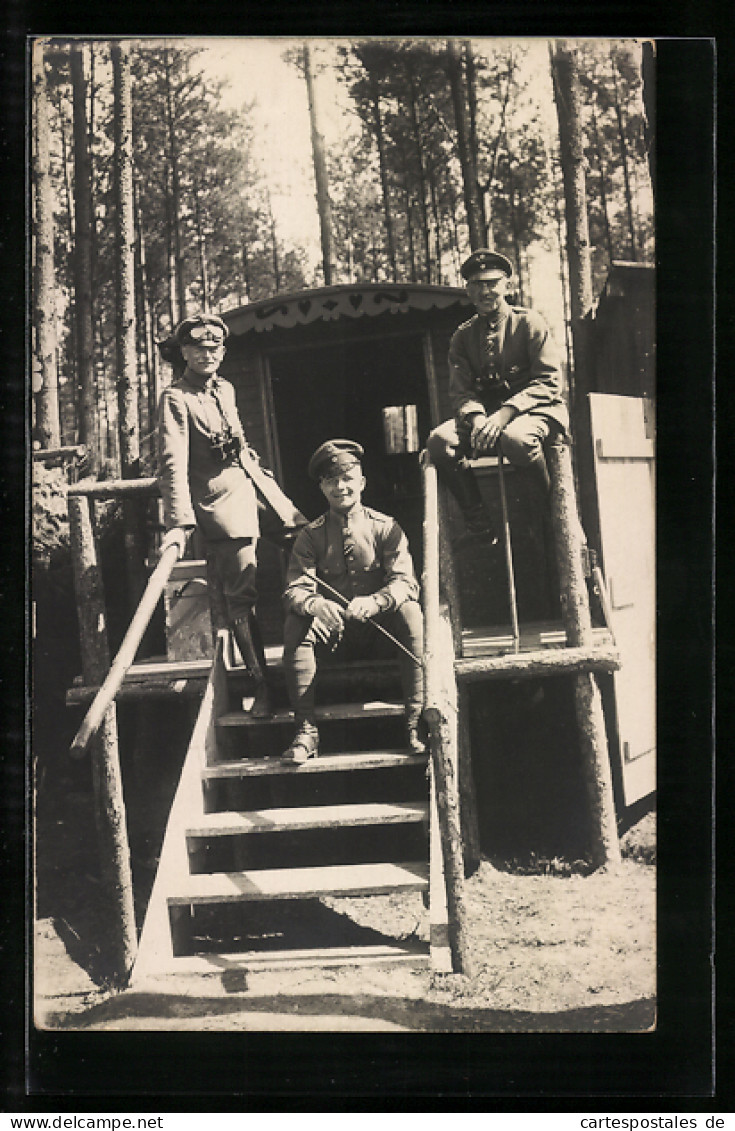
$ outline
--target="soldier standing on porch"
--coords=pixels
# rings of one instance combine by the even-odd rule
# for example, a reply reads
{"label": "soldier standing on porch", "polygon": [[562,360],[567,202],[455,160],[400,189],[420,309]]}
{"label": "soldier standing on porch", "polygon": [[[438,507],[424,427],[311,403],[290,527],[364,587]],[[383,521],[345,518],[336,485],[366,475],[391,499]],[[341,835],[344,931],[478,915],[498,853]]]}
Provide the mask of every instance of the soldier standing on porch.
{"label": "soldier standing on porch", "polygon": [[498,253],[485,249],[475,251],[460,267],[477,314],[458,328],[451,339],[449,351],[449,396],[455,416],[431,432],[426,446],[438,473],[459,504],[466,524],[462,542],[476,538],[497,539],[468,459],[492,452],[497,446],[510,463],[531,469],[540,492],[546,497],[550,484],[543,444],[558,430],[568,430],[568,412],[563,400],[560,366],[550,333],[542,317],[530,309],[509,305],[505,297],[513,270],[509,259]]}
{"label": "soldier standing on porch", "polygon": [[[297,734],[283,757],[299,764],[318,754],[319,738],[315,720],[315,685],[318,663],[328,661],[331,653],[337,660],[398,657],[405,705],[408,747],[423,754],[425,747],[417,731],[423,703],[423,669],[405,650],[421,657],[423,625],[418,586],[406,537],[396,520],[361,503],[365,481],[360,460],[364,453],[361,445],[349,440],[332,440],[321,445],[311,457],[307,473],[318,483],[330,507],[327,512],[301,530],[293,546],[284,598],[286,613],[283,660],[289,697],[297,723]],[[369,621],[373,620],[396,638],[402,648],[397,648]]]}
{"label": "soldier standing on porch", "polygon": [[159,406],[159,484],[163,500],[165,535],[162,548],[176,541],[182,550],[196,524],[211,548],[222,583],[231,630],[254,686],[253,716],[268,717],[271,707],[265,653],[254,610],[256,598],[256,546],[260,532],[283,548],[289,548],[299,528],[307,523],[305,517],[280,490],[270,472],[260,466],[257,455],[248,445],[237,411],[233,386],[218,376],[229,328],[215,315],[200,313],[184,319],[160,352],[182,373],[163,391]]}

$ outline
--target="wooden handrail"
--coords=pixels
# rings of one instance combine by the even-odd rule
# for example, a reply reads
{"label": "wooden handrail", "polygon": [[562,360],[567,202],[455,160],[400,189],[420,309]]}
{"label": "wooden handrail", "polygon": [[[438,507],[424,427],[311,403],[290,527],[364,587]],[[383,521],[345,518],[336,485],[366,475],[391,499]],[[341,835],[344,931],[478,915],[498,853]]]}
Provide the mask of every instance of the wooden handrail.
{"label": "wooden handrail", "polygon": [[453,971],[468,975],[472,974],[472,961],[464,894],[464,867],[457,776],[457,692],[454,671],[454,649],[448,609],[440,603],[440,540],[438,486],[436,470],[425,451],[421,459],[424,493],[424,561],[423,578],[424,612],[424,717],[427,724],[447,902],[449,940]]}
{"label": "wooden handrail", "polygon": [[98,730],[107,710],[115,699],[127,671],[134,661],[137,650],[173,568],[180,555],[180,547],[174,543],[165,548],[149,580],[117,654],[79,729],[72,742],[70,752],[75,757],[80,757],[84,752],[90,740]]}
{"label": "wooden handrail", "polygon": [[86,479],[70,485],[67,489],[67,494],[100,498],[113,497],[119,495],[141,495],[146,494],[159,495],[159,487],[157,478],[139,478],[137,479],[109,480],[100,480]]}

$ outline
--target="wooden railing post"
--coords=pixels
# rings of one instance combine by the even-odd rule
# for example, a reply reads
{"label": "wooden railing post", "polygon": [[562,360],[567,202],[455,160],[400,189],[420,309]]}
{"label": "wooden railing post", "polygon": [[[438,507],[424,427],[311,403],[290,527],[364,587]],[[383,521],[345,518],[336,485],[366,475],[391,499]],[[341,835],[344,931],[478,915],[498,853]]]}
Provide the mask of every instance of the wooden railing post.
{"label": "wooden railing post", "polygon": [[[124,985],[131,971],[136,952],[136,932],[131,869],[119,756],[116,710],[113,703],[106,711],[91,747],[93,779],[96,803],[95,817],[97,824],[102,871],[111,904],[111,934],[113,977],[116,986]],[[104,592],[93,529],[90,500],[87,496],[70,494],[68,499],[75,592],[80,628],[81,654],[84,681],[89,686],[97,686],[102,683],[109,664],[109,652],[105,615]]]}
{"label": "wooden railing post", "polygon": [[425,639],[424,644],[425,716],[428,728],[447,900],[449,941],[454,972],[468,975],[472,973],[471,949],[464,895],[464,871],[457,780],[457,706],[452,633],[448,612],[439,605],[439,543],[437,478],[435,469],[424,455],[423,468],[425,509],[424,522],[424,611]]}
{"label": "wooden railing post", "polygon": [[[589,646],[592,641],[592,630],[582,554],[583,550],[569,442],[561,437],[549,445],[547,454],[552,485],[551,500],[552,519],[561,592],[561,608],[569,646]],[[573,674],[576,712],[593,828],[593,864],[613,869],[620,865],[621,855],[616,823],[609,756],[600,691],[592,671]]]}

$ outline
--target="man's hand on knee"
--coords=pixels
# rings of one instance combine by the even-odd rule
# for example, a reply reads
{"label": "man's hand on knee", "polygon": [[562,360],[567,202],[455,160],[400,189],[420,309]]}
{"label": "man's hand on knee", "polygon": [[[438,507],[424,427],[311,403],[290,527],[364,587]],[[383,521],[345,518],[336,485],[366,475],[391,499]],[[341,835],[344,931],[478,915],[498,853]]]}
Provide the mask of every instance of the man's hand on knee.
{"label": "man's hand on knee", "polygon": [[349,619],[364,621],[368,620],[375,616],[381,610],[381,606],[374,596],[366,596],[356,597],[351,600],[345,610],[345,616]]}
{"label": "man's hand on knee", "polygon": [[327,636],[324,642],[334,633],[340,633],[344,626],[344,613],[341,607],[335,602],[321,597],[315,596],[310,598],[306,610],[308,614],[314,617],[314,627],[320,621],[319,628],[315,628],[320,639],[324,639],[319,633],[322,626],[327,632]]}
{"label": "man's hand on knee", "polygon": [[495,446],[502,432],[516,415],[516,410],[509,406],[503,406],[495,412],[484,418],[480,417],[474,421],[471,437],[472,448],[479,453],[491,451]]}

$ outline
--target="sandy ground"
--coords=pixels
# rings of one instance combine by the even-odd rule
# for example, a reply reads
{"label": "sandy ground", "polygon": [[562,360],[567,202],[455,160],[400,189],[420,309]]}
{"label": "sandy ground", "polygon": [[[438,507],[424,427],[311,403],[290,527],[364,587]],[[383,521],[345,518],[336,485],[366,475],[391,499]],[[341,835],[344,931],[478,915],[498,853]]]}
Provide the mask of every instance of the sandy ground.
{"label": "sandy ground", "polygon": [[[442,975],[407,967],[370,967],[249,973],[246,977],[179,978],[117,993],[105,988],[101,964],[68,919],[45,916],[38,918],[35,951],[35,1019],[40,1029],[135,1030],[336,1031],[646,1031],[655,1025],[655,817],[650,813],[623,838],[624,863],[618,872],[572,875],[556,861],[538,864],[539,875],[502,871],[485,860],[466,884],[474,969],[471,976]],[[395,937],[425,938],[429,923],[420,896],[341,901],[358,923],[390,930]]]}

